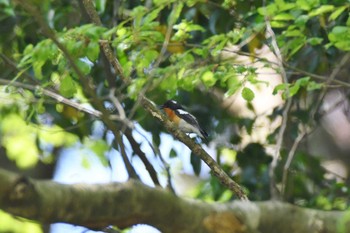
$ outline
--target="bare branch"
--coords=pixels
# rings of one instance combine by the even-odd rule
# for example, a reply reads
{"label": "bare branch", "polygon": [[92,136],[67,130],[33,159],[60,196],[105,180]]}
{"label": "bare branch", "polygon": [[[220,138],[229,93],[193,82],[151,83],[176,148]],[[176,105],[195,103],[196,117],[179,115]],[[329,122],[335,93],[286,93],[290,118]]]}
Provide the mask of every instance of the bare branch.
{"label": "bare branch", "polygon": [[300,143],[306,134],[306,132],[301,132],[294,141],[294,142],[288,154],[287,160],[284,166],[283,172],[282,183],[282,190],[281,192],[283,197],[285,194],[287,184],[288,174],[290,165],[294,157],[296,151]]}
{"label": "bare branch", "polygon": [[124,162],[124,164],[128,173],[129,177],[138,180],[140,180],[140,178],[137,174],[134,168],[129,160],[128,156],[127,156],[123,140],[119,132],[115,133],[117,134],[114,134],[115,139],[114,139],[117,143],[118,144],[120,153]]}
{"label": "bare branch", "polygon": [[[342,67],[349,61],[350,57],[350,53],[349,52],[345,54],[337,65],[333,70],[329,77],[326,81],[326,84],[329,84],[334,81],[336,77],[341,70]],[[317,101],[314,106],[313,110],[311,113],[311,119],[313,119],[315,118],[315,114],[318,112],[320,107],[327,92],[328,90],[326,85],[325,87],[322,91]]]}
{"label": "bare branch", "polygon": [[[124,76],[123,68],[122,67],[118,60],[115,56],[111,47],[109,44],[109,42],[104,40],[100,40],[100,44],[102,48],[102,50],[104,54],[115,70],[123,81],[125,83],[130,83],[130,78]],[[102,26],[102,23],[95,9],[93,1],[89,0],[82,0],[87,13],[90,17],[91,20],[95,25]]]}
{"label": "bare branch", "polygon": [[136,140],[134,138],[130,129],[126,129],[124,132],[133,150],[139,157],[145,166],[146,169],[150,175],[150,176],[152,180],[155,185],[160,186],[159,180],[158,179],[156,170],[154,168],[147,158],[146,154],[141,150],[140,146]]}
{"label": "bare branch", "polygon": [[[292,103],[292,98],[288,98],[283,111],[282,116],[282,120],[280,128],[277,137],[276,145],[274,150],[273,159],[271,163],[269,168],[270,186],[270,190],[272,199],[278,199],[279,197],[276,187],[275,174],[275,170],[279,160],[280,156],[280,151],[283,143],[285,130],[287,125],[288,119],[288,114],[290,110]],[[280,72],[284,83],[288,83],[288,79],[283,65],[283,58],[280,50],[278,46],[276,37],[274,32],[268,19],[265,17],[266,29],[267,32],[271,38],[271,44],[274,52],[277,58],[278,66]],[[289,94],[288,87],[286,91],[287,97]],[[264,5],[266,5],[265,3],[264,1]]]}
{"label": "bare branch", "polygon": [[[74,108],[79,111],[84,112],[97,118],[101,118],[103,114],[99,111],[92,108],[86,107],[83,105],[66,98],[52,91],[46,89],[38,85],[35,85],[27,84],[15,81],[3,79],[0,78],[0,84],[17,87],[22,88],[36,92],[49,97],[57,101],[57,103],[61,103],[70,107]],[[134,128],[134,126],[132,122],[125,118],[126,119],[121,119],[121,117],[117,115],[111,115],[109,116],[110,120],[115,120],[119,121],[124,124],[129,128]]]}

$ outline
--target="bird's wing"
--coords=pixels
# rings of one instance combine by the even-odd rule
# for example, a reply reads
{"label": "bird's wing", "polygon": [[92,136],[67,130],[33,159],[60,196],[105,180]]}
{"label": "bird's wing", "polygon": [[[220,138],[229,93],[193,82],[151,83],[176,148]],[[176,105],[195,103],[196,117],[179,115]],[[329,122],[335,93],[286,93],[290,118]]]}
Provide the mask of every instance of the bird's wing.
{"label": "bird's wing", "polygon": [[[200,127],[198,122],[196,118],[191,114],[186,111],[181,109],[177,109],[176,111],[175,109],[175,114],[185,121],[195,129],[191,129],[200,136],[205,139],[207,139],[208,135],[206,131],[205,131]],[[198,132],[195,131],[197,130]]]}
{"label": "bird's wing", "polygon": [[181,109],[177,109],[176,111],[175,109],[175,114],[177,115],[184,120],[190,124],[199,128],[200,128],[199,124],[195,117],[191,114],[186,111]]}

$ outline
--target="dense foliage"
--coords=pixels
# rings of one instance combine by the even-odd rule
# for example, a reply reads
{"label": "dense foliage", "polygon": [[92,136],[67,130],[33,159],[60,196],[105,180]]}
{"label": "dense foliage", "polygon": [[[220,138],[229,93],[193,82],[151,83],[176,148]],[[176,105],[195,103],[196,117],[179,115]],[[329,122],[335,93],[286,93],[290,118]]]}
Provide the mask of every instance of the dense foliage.
{"label": "dense foliage", "polygon": [[[337,90],[345,95],[341,103],[346,105],[349,85],[346,73],[349,62],[350,34],[349,2],[344,0],[331,1],[311,0],[283,1],[244,1],[240,0],[212,1],[194,0],[114,1],[94,0],[102,25],[96,25],[90,18],[83,1],[17,1],[0,0],[0,81],[1,87],[0,117],[1,145],[3,153],[21,169],[35,168],[39,164],[55,163],[60,149],[69,147],[79,142],[97,155],[105,166],[109,166],[106,152],[114,148],[127,160],[134,156],[143,156],[138,143],[148,143],[134,140],[134,128],[130,127],[131,122],[152,135],[153,154],[146,154],[144,165],[151,167],[150,158],[158,154],[158,148],[164,139],[160,136],[164,129],[144,110],[139,101],[140,95],[145,95],[158,105],[169,99],[176,99],[189,108],[210,135],[209,144],[218,162],[233,179],[243,186],[251,200],[264,200],[277,197],[289,202],[304,206],[329,210],[335,209],[346,210],[350,200],[346,177],[329,176],[330,172],[321,165],[325,158],[322,153],[311,150],[307,143],[319,143],[311,140],[321,127],[320,123],[327,112],[323,111],[323,102],[329,90]],[[215,177],[200,186],[193,196],[210,201],[227,201],[235,198]],[[279,104],[262,103],[270,108],[263,113],[257,111],[254,102],[264,97],[258,94],[260,90],[268,87],[273,90],[266,95],[282,97]],[[123,71],[115,70],[101,51],[103,42],[110,45]],[[346,154],[348,150],[336,148],[330,134],[331,159],[340,159],[345,167],[349,167],[349,159],[336,153]],[[265,127],[276,126],[261,138],[255,140],[252,136],[259,126],[257,119],[262,116],[266,117]],[[239,97],[243,103],[241,107],[250,114],[239,114],[222,103],[229,97],[232,105]],[[280,78],[278,84],[271,84],[269,79],[260,78],[261,67],[256,67],[256,63],[275,72],[272,77]],[[198,174],[202,168],[198,158],[192,154],[191,163],[194,171]],[[107,141],[110,130],[118,140],[109,145]],[[267,49],[274,54],[274,62],[260,51]],[[169,156],[176,157],[182,152],[173,147]],[[104,120],[111,116],[122,116],[126,118],[109,121]],[[132,145],[133,151],[125,151],[124,144]],[[96,133],[96,128],[101,127],[101,122],[103,126],[103,133]],[[338,102],[330,110],[340,107]],[[343,112],[347,115],[348,109],[345,105]],[[244,56],[247,62],[239,61]]]}

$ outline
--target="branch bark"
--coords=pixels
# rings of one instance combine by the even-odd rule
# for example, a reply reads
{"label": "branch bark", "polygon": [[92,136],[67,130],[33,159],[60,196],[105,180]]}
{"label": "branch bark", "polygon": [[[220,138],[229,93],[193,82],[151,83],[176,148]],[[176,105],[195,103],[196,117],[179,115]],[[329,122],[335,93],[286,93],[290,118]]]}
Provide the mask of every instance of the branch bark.
{"label": "branch bark", "polygon": [[198,156],[208,165],[212,172],[220,181],[223,185],[232,191],[236,196],[242,200],[248,200],[248,199],[243,190],[237,183],[230,178],[216,162],[200,145],[196,143],[190,138],[176,127],[156,108],[152,102],[145,97],[142,97],[141,102],[145,110],[149,112],[152,116],[160,121],[165,127],[168,131],[187,146],[192,152]]}
{"label": "branch bark", "polygon": [[260,202],[236,201],[224,204],[215,203],[211,204],[177,197],[159,188],[152,188],[132,180],[125,183],[97,184],[77,184],[71,185],[61,184],[51,181],[42,181],[30,179],[0,168],[0,208],[12,214],[45,223],[64,222],[98,229],[113,225],[123,228],[142,223],[151,225],[166,233],[181,233],[194,232],[213,233],[236,232],[278,232],[282,233],[305,232],[316,232],[331,233],[343,228],[343,232],[350,232],[350,220],[348,212],[315,210],[297,207],[289,204],[274,201]]}

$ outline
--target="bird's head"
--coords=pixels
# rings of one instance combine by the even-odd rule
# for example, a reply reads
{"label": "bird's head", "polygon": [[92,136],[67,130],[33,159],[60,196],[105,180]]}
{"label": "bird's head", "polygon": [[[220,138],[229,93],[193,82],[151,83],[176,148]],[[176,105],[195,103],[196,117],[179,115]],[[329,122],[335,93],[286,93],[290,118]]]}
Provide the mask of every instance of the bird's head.
{"label": "bird's head", "polygon": [[160,106],[161,109],[168,108],[173,110],[182,109],[183,109],[183,107],[175,101],[173,100],[167,100],[164,104]]}

